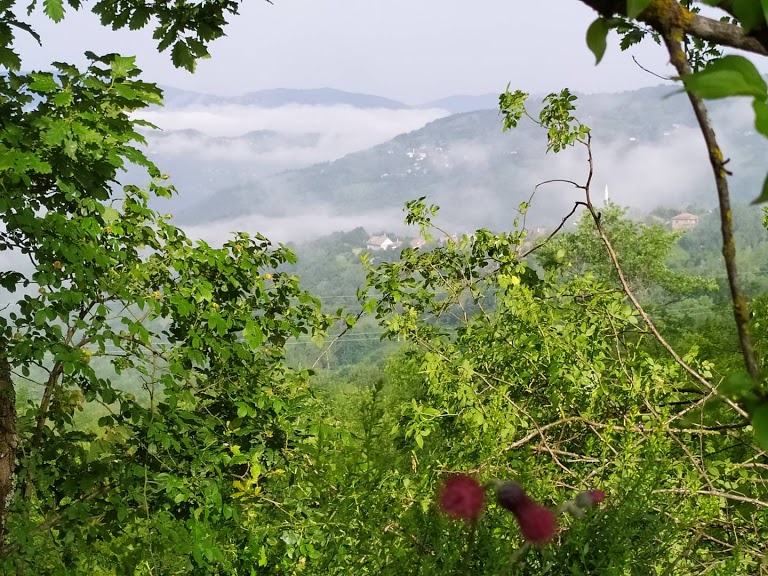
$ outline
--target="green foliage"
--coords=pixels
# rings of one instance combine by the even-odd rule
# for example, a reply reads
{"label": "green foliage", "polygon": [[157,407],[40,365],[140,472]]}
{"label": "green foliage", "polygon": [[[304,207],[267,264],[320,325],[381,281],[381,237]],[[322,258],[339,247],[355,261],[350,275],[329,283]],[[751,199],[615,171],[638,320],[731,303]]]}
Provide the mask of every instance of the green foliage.
{"label": "green foliage", "polygon": [[684,78],[683,79],[686,89],[697,94],[703,98],[712,99],[723,98],[733,96],[750,96],[763,102],[768,96],[767,85],[757,69],[749,60],[741,56],[729,55],[712,61],[702,70]]}
{"label": "green foliage", "polygon": [[574,102],[578,98],[565,88],[558,94],[553,93],[546,96],[543,101],[544,105],[539,114],[538,120],[532,118],[526,109],[525,104],[528,94],[518,90],[511,94],[508,86],[506,91],[499,98],[501,115],[503,115],[503,127],[505,131],[516,127],[523,115],[527,116],[542,127],[546,128],[548,132],[547,151],[558,152],[579,142],[583,142],[589,137],[589,128],[578,121],[571,113],[575,108]]}
{"label": "green foliage", "polygon": [[[0,250],[30,261],[0,272],[10,305],[0,311],[0,489],[0,572],[11,574],[500,574],[754,574],[764,554],[766,488],[753,439],[766,447],[766,404],[750,379],[729,368],[735,337],[724,323],[721,298],[711,277],[712,221],[683,236],[630,221],[619,207],[608,205],[599,217],[633,289],[655,306],[684,350],[684,361],[709,380],[728,372],[718,392],[748,406],[752,427],[651,341],[638,313],[629,306],[589,218],[526,257],[525,202],[511,230],[497,234],[485,229],[430,248],[358,255],[367,232],[336,233],[321,243],[292,250],[258,235],[236,233],[219,247],[193,241],[148,203],[173,193],[166,176],[144,155],[137,111],[162,99],[157,87],[140,81],[133,57],[90,55],[86,70],[58,62],[53,72],[11,73],[0,78]],[[563,517],[556,543],[529,551],[509,514],[492,502],[473,532],[439,514],[434,494],[446,474],[469,472],[486,482],[514,479],[552,508],[585,489],[605,489],[607,501],[581,518]],[[106,26],[137,29],[152,22],[160,51],[170,48],[174,63],[191,69],[239,6],[235,1],[104,2],[92,5]],[[499,99],[506,130],[528,117],[547,132],[547,152],[590,142],[590,131],[574,115],[576,97],[567,90],[548,95],[535,118],[525,109],[526,93],[507,91]],[[762,126],[765,88],[743,62],[726,56],[693,78],[692,90],[751,95]],[[13,1],[0,4],[0,63],[18,71],[12,28],[35,33],[15,18]],[[768,322],[763,284],[756,280],[749,305],[757,355],[764,362]],[[448,234],[434,224],[439,210],[422,198],[408,202],[406,221],[428,239]],[[708,316],[694,327],[663,313],[667,298],[694,305]],[[746,256],[762,266],[764,244],[751,226],[738,238]],[[401,342],[390,347],[344,343],[354,333]],[[125,183],[121,170],[138,165],[148,173],[143,187]],[[55,21],[65,16],[64,1],[44,0],[43,11]],[[334,337],[317,358],[297,348]],[[603,21],[591,41],[599,59],[604,49]],[[640,16],[649,2],[627,2],[629,16]],[[316,377],[307,366],[326,356],[324,371]],[[296,272],[314,285],[317,296],[304,290]],[[735,73],[741,80],[723,92],[723,83]],[[754,10],[737,17],[753,22]]]}
{"label": "green foliage", "polygon": [[[713,567],[733,562],[730,552],[699,544],[688,550],[692,530],[705,529],[710,535],[717,525],[720,506],[705,497],[683,495],[708,490],[707,481],[724,489],[738,478],[738,464],[743,454],[724,437],[703,436],[708,481],[696,474],[698,463],[686,457],[687,443],[699,441],[677,420],[672,407],[686,406],[701,394],[685,376],[671,359],[658,358],[621,293],[597,274],[572,274],[564,264],[537,273],[519,255],[524,235],[494,235],[480,229],[470,238],[427,253],[403,252],[403,261],[380,265],[368,273],[372,288],[382,296],[376,299],[376,311],[390,334],[419,344],[419,351],[411,354],[424,381],[424,391],[402,407],[402,416],[393,432],[411,444],[421,466],[439,470],[478,470],[483,479],[513,477],[536,491],[536,496],[547,503],[565,499],[556,486],[571,482],[582,489],[591,487],[586,478],[598,479],[615,505],[582,524],[575,522],[560,538],[557,545],[523,557],[517,573],[627,573],[628,567],[638,565],[638,574],[675,568],[675,574],[697,574],[696,557],[706,557]],[[511,527],[492,511],[482,519],[472,564],[474,573],[495,574],[508,565],[514,547],[509,544]],[[723,406],[712,405],[696,416],[712,426],[733,420]],[[399,566],[412,566],[431,574],[438,566],[428,558],[401,559]],[[464,561],[461,555],[443,559],[442,571],[458,570]],[[740,557],[746,564],[758,554],[759,542],[753,539]],[[443,554],[428,532],[418,531],[421,544]],[[745,536],[750,532],[751,512],[732,529]],[[762,487],[739,484],[743,488],[762,493]],[[670,524],[669,516],[686,520]]]}
{"label": "green foliage", "polygon": [[525,112],[524,104],[529,94],[518,90],[513,93],[509,92],[509,84],[506,90],[499,98],[499,105],[500,111],[503,117],[503,130],[506,131],[512,128],[515,128]]}
{"label": "green foliage", "polygon": [[586,41],[588,48],[592,51],[595,56],[596,61],[596,65],[600,63],[607,47],[607,36],[611,29],[615,26],[615,22],[611,19],[607,19],[599,16],[589,27],[586,34]]}
{"label": "green foliage", "polygon": [[[193,242],[147,205],[152,196],[168,197],[174,191],[138,146],[145,142],[138,129],[151,125],[132,117],[134,112],[162,100],[158,87],[139,81],[133,57],[91,55],[86,71],[58,62],[53,73],[9,74],[0,79],[3,125],[0,134],[0,250],[26,255],[32,265],[0,272],[2,288],[18,295],[0,318],[0,358],[18,378],[36,379],[42,394],[19,394],[15,488],[3,526],[2,570],[33,573],[241,573],[262,558],[264,542],[276,534],[245,530],[253,514],[274,514],[269,494],[286,488],[286,471],[302,460],[296,451],[315,435],[304,415],[316,404],[307,386],[310,372],[287,368],[285,344],[302,336],[322,336],[330,325],[317,300],[299,287],[298,278],[283,268],[296,258],[285,246],[273,247],[266,238],[238,233],[220,249]],[[150,178],[147,189],[118,184],[119,172],[130,165],[145,167]],[[197,28],[223,6],[211,3],[187,23]],[[159,3],[152,8],[167,12],[167,26],[185,3]],[[139,383],[141,394],[130,393],[117,385],[126,373]],[[62,15],[62,3],[45,2],[46,12],[56,20]],[[267,561],[273,565],[284,561],[277,554]],[[118,7],[103,5],[106,15]]]}
{"label": "green foliage", "polygon": [[[673,296],[691,296],[713,292],[717,286],[715,282],[704,278],[676,273],[667,264],[674,246],[683,233],[670,231],[658,224],[646,225],[626,218],[626,209],[610,203],[600,211],[601,222],[608,237],[618,254],[624,275],[632,290],[642,298],[647,295],[659,296],[659,289]],[[610,278],[616,288],[621,289],[617,273],[595,229],[591,215],[584,211],[574,232],[559,235],[537,252],[536,258],[541,265],[548,268],[565,264],[568,269],[566,274],[581,275],[591,273],[600,278]]]}

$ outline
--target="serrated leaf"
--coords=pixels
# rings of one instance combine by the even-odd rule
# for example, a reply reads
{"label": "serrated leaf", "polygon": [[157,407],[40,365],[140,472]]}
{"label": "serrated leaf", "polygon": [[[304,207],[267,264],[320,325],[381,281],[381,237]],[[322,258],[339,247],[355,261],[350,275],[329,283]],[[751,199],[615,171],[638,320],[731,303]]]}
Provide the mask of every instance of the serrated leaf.
{"label": "serrated leaf", "polygon": [[59,22],[63,19],[65,14],[63,0],[44,0],[44,10],[45,14],[55,22]]}
{"label": "serrated leaf", "polygon": [[13,50],[7,47],[0,46],[0,65],[6,66],[10,70],[14,71],[19,70],[21,65],[21,61],[19,55]]}
{"label": "serrated leaf", "polygon": [[627,14],[628,18],[633,19],[637,18],[650,4],[652,0],[627,0]]}
{"label": "serrated leaf", "polygon": [[71,104],[73,100],[73,93],[69,91],[61,92],[54,95],[52,98],[53,103],[57,106],[65,107]]}
{"label": "serrated leaf", "polygon": [[18,28],[24,30],[28,33],[37,41],[38,45],[42,46],[41,38],[39,34],[27,23],[16,20],[10,20],[9,23]]}
{"label": "serrated leaf", "polygon": [[764,450],[768,450],[768,404],[761,404],[754,412],[752,416],[752,424],[756,442]]}
{"label": "serrated leaf", "polygon": [[33,80],[29,85],[29,88],[38,92],[45,93],[50,93],[58,91],[59,86],[51,74],[42,74],[34,73],[30,75]]}
{"label": "serrated leaf", "polygon": [[128,76],[130,72],[135,69],[135,56],[127,57],[117,55],[110,63],[110,67],[112,72],[112,76],[118,78],[123,78]]}
{"label": "serrated leaf", "polygon": [[129,23],[129,28],[132,30],[137,30],[143,28],[149,22],[150,16],[150,10],[145,7],[138,7],[135,11],[131,17]]}
{"label": "serrated leaf", "polygon": [[186,69],[190,72],[195,72],[195,60],[188,46],[183,41],[177,41],[173,46],[171,54],[172,62],[174,66]]}
{"label": "serrated leaf", "polygon": [[713,61],[702,70],[684,78],[683,81],[687,90],[707,99],[715,99],[733,96],[751,96],[765,100],[768,96],[768,91],[766,83],[752,62],[742,56],[728,55]]}
{"label": "serrated leaf", "polygon": [[70,133],[69,126],[63,121],[56,121],[51,124],[43,137],[45,143],[52,146],[57,146],[62,144]]}
{"label": "serrated leaf", "polygon": [[595,20],[588,28],[586,36],[586,41],[588,48],[592,51],[596,58],[596,65],[599,64],[603,57],[607,46],[607,35],[611,28],[610,22],[604,18],[600,17]]}

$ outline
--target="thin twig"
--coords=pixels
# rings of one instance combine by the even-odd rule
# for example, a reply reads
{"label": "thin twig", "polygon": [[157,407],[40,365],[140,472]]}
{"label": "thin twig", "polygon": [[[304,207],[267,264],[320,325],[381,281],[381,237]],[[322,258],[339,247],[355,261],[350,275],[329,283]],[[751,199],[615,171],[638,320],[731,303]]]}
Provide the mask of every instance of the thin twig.
{"label": "thin twig", "polygon": [[747,412],[727,397],[722,396],[710,382],[684,361],[660,333],[632,291],[625,277],[615,251],[602,226],[600,214],[596,211],[592,202],[590,192],[590,186],[594,172],[594,164],[591,145],[591,135],[588,135],[587,140],[582,144],[587,148],[588,158],[588,173],[586,185],[581,187],[585,192],[587,209],[590,213],[595,223],[596,229],[609,255],[613,266],[617,273],[622,289],[642,318],[656,339],[683,369],[715,395],[719,397],[744,418],[748,418]]}
{"label": "thin twig", "polygon": [[642,70],[649,74],[658,78],[666,81],[670,81],[671,79],[670,77],[664,76],[656,73],[647,68],[640,64],[633,54],[632,59],[637,66]]}
{"label": "thin twig", "polygon": [[740,495],[723,492],[715,490],[696,490],[694,491],[682,489],[657,489],[652,491],[655,493],[691,494],[720,497],[726,499],[748,503],[764,508],[768,508],[768,503],[760,500]]}
{"label": "thin twig", "polygon": [[[317,358],[312,365],[312,369],[316,367],[322,359],[325,356],[329,353],[331,349],[337,341],[345,335],[351,328],[350,324],[346,324],[345,328],[335,337],[321,353]],[[365,312],[366,311],[362,310],[355,316],[355,323],[362,317]]]}
{"label": "thin twig", "polygon": [[[576,202],[570,212],[566,216],[562,218],[561,223],[547,236],[545,240],[538,244],[534,246],[520,256],[524,258],[528,256],[532,253],[548,243],[563,227],[567,221],[575,212],[579,205],[584,204],[580,202]],[[571,182],[573,184],[578,187],[576,184]]]}

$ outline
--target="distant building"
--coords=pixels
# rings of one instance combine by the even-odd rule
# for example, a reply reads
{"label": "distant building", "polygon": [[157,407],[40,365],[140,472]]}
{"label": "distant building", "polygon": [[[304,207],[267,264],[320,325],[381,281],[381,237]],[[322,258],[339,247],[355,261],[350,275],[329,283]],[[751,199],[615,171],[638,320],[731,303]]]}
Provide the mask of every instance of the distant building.
{"label": "distant building", "polygon": [[395,246],[395,242],[390,239],[385,235],[381,236],[373,236],[368,239],[366,243],[367,249],[372,250],[386,250]]}
{"label": "distant building", "polygon": [[426,245],[426,240],[421,237],[420,237],[412,239],[409,243],[409,247],[416,249],[421,248]]}
{"label": "distant building", "polygon": [[439,239],[438,237],[438,241],[441,245],[445,245],[449,243],[456,243],[458,240],[457,234],[456,236],[455,234],[451,236],[441,236]]}
{"label": "distant building", "polygon": [[696,228],[699,222],[700,218],[699,216],[689,213],[680,213],[670,219],[672,230],[690,230]]}

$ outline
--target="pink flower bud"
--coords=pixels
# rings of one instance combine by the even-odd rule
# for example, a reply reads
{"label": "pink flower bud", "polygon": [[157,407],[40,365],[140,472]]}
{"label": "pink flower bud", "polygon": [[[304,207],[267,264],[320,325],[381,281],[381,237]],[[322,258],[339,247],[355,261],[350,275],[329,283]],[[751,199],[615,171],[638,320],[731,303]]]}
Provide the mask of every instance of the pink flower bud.
{"label": "pink flower bud", "polygon": [[533,544],[542,545],[551,541],[556,535],[558,528],[556,518],[554,512],[548,508],[533,501],[532,500],[518,507],[514,514],[519,525],[524,538]]}
{"label": "pink flower bud", "polygon": [[536,545],[546,544],[554,538],[558,529],[556,517],[553,511],[538,503],[525,494],[524,490],[517,483],[511,482],[497,484],[496,495],[497,501],[500,505],[513,513],[518,523],[522,534],[526,541]]}
{"label": "pink flower bud", "polygon": [[485,491],[474,478],[466,475],[454,475],[445,481],[439,493],[439,505],[441,510],[450,517],[475,522],[483,512]]}
{"label": "pink flower bud", "polygon": [[575,504],[581,508],[589,508],[603,501],[605,497],[605,493],[600,490],[592,490],[590,491],[585,491],[578,494],[575,499]]}

